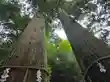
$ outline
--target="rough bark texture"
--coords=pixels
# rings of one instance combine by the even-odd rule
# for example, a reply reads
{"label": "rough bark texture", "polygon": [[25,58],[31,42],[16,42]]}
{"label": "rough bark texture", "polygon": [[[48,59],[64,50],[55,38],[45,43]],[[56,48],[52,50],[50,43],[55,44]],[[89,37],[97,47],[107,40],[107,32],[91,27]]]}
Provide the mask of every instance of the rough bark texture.
{"label": "rough bark texture", "polygon": [[110,54],[110,50],[104,42],[96,38],[92,35],[93,34],[89,32],[85,29],[79,24],[71,19],[70,18],[64,11],[61,11],[59,15],[59,17],[64,27],[64,29],[70,42],[75,53],[76,58],[79,63],[79,64],[82,69],[82,71],[85,71],[88,67],[93,61],[98,59],[99,58],[106,56],[108,56]]}
{"label": "rough bark texture", "polygon": [[[28,25],[22,34],[17,42],[15,50],[12,53],[12,57],[7,61],[8,62],[4,65],[8,67],[14,66],[16,66],[11,69],[10,77],[9,77],[6,82],[36,82],[36,77],[37,69],[41,68],[45,69],[46,68],[47,60],[46,55],[44,55],[44,51],[45,52],[43,48],[44,48],[43,35],[44,19],[40,18],[33,18],[31,22]],[[37,68],[35,69],[28,69],[20,67],[18,66],[23,66],[27,67],[25,66],[32,68]],[[44,82],[44,77],[42,77],[43,79],[42,81]],[[27,71],[27,75],[26,73]],[[26,80],[25,78],[26,76]],[[16,68],[17,67],[19,68]]]}

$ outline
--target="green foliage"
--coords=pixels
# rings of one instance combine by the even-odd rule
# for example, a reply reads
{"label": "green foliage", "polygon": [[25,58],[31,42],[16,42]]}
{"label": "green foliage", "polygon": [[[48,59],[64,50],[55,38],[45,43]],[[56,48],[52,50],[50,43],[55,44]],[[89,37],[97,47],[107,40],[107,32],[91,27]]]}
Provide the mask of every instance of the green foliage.
{"label": "green foliage", "polygon": [[20,14],[17,15],[12,17],[12,19],[16,26],[15,28],[19,28],[17,29],[22,31],[24,28],[25,28],[29,21],[29,17],[27,16],[20,16]]}
{"label": "green foliage", "polygon": [[[54,76],[57,77],[59,75],[63,75],[60,73],[56,72],[56,70],[62,71],[65,76],[66,74],[66,78],[69,79],[67,76],[71,77],[73,79],[75,78],[72,76],[78,76],[74,79],[79,79],[80,77],[80,73],[81,73],[78,63],[76,61],[74,54],[73,54],[71,46],[68,40],[63,40],[56,36],[53,32],[55,29],[56,28],[52,28],[51,25],[47,25],[50,23],[47,23],[46,28],[48,27],[47,31],[46,34],[47,32],[46,39],[46,45],[48,60],[48,68],[49,74],[50,72],[53,77],[54,72],[58,73],[56,74],[59,74]],[[52,77],[51,78],[52,81]]]}
{"label": "green foliage", "polygon": [[0,0],[0,23],[2,26],[4,30],[0,32],[0,61],[2,58],[2,60],[6,58],[7,58],[7,55],[8,57],[10,53],[14,45],[14,44],[18,38],[19,36],[23,31],[27,25],[30,19],[29,16],[21,16],[21,13],[20,6],[17,1],[13,0]]}
{"label": "green foliage", "polygon": [[[60,42],[56,44],[57,43],[52,43],[48,41],[47,42],[47,49],[48,63],[49,67],[47,68],[49,68],[49,72],[53,74],[51,75],[55,77],[56,77],[57,80],[57,75],[62,75],[62,74],[57,72],[58,73],[54,75],[56,76],[53,75],[56,70],[62,71],[63,74],[68,76],[71,78],[73,78],[73,75],[75,77],[76,76],[78,77],[74,79],[79,79],[80,78],[80,74],[81,72],[77,62],[76,61],[76,60],[73,53],[70,45],[68,41],[69,40],[61,40]],[[66,77],[67,79],[69,78],[67,77]],[[51,78],[52,81],[52,76]]]}
{"label": "green foliage", "polygon": [[59,52],[64,53],[72,52],[72,49],[68,41],[69,40],[62,40],[59,44]]}
{"label": "green foliage", "polygon": [[[40,9],[41,12],[49,12],[54,9],[60,6],[64,1],[65,0],[36,0],[38,1],[34,0],[29,0],[33,3],[33,7],[34,6],[38,5]],[[43,6],[42,7],[42,5],[43,5]]]}
{"label": "green foliage", "polygon": [[1,0],[0,7],[0,20],[7,20],[14,15],[19,13],[20,12],[20,8],[18,4],[9,2],[5,2],[5,0],[4,1],[3,3],[3,0]]}
{"label": "green foliage", "polygon": [[[50,43],[48,43],[47,47],[47,51],[48,55],[53,56],[56,55],[57,51],[57,49],[55,45],[56,44]],[[51,54],[52,54],[53,55],[51,55]]]}
{"label": "green foliage", "polygon": [[[3,27],[5,31],[3,32],[1,32],[1,34],[3,37],[0,38],[4,38],[5,35],[5,38],[7,38],[13,41],[14,40],[16,40],[21,32],[22,32],[28,23],[29,21],[29,17],[27,16],[21,16],[20,13],[21,15],[20,6],[18,3],[18,2],[11,0],[12,1],[7,1],[3,0],[5,1],[1,1],[0,6],[0,20]],[[9,33],[4,33],[6,31]]]}

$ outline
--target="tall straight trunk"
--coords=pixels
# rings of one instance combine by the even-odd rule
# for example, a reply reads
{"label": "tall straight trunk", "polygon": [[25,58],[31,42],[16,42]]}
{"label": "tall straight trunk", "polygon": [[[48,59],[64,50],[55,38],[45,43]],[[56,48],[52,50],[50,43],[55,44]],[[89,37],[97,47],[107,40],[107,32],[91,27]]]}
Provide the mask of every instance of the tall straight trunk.
{"label": "tall straight trunk", "polygon": [[85,29],[78,23],[75,21],[71,19],[70,18],[64,11],[61,11],[59,14],[59,18],[61,21],[64,27],[64,29],[73,49],[73,50],[75,53],[76,58],[79,64],[82,69],[82,70],[84,73],[87,69],[92,63],[100,58],[107,56],[109,56],[110,52],[110,50],[107,46],[103,41],[96,38],[95,38],[93,34],[89,32]]}
{"label": "tall straight trunk", "polygon": [[45,52],[44,47],[44,43],[43,39],[44,39],[43,29],[44,25],[45,25],[44,20],[43,18],[33,18],[31,22],[28,25],[18,40],[16,44],[16,48],[15,49],[12,53],[12,56],[6,63],[3,67],[7,67],[12,69],[11,70],[9,73],[9,76],[6,81],[7,82],[38,82],[36,81],[37,79],[37,75],[36,77],[37,70],[41,70],[42,82],[44,82],[45,76],[44,78],[45,74],[45,70],[43,69],[46,69],[47,64],[47,60],[46,56],[44,52]]}

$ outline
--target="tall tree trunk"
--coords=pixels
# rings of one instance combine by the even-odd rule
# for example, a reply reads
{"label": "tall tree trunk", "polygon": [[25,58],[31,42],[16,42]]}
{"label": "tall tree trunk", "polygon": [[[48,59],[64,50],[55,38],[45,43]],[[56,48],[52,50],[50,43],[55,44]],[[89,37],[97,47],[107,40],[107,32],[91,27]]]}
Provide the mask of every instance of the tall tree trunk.
{"label": "tall tree trunk", "polygon": [[12,56],[6,63],[3,67],[7,67],[12,69],[11,70],[9,73],[9,76],[6,81],[7,82],[38,82],[36,81],[37,79],[37,75],[36,77],[37,70],[41,70],[42,82],[44,82],[45,70],[43,69],[46,69],[47,64],[47,60],[44,49],[44,44],[43,40],[44,38],[43,29],[45,22],[44,24],[44,19],[42,18],[33,18],[31,22],[28,25],[22,34],[17,42],[15,50],[12,52]]}
{"label": "tall tree trunk", "polygon": [[[76,58],[79,63],[80,67],[81,67],[83,72],[85,72],[90,65],[95,61],[102,58],[103,60],[102,56],[103,57],[107,56],[106,57],[110,55],[110,50],[104,42],[96,38],[92,35],[93,34],[89,32],[85,29],[78,23],[75,21],[71,19],[70,18],[64,11],[62,11],[59,13],[59,17],[64,27],[64,29],[69,40],[72,46],[73,50],[75,53]],[[95,82],[97,81],[92,81]]]}

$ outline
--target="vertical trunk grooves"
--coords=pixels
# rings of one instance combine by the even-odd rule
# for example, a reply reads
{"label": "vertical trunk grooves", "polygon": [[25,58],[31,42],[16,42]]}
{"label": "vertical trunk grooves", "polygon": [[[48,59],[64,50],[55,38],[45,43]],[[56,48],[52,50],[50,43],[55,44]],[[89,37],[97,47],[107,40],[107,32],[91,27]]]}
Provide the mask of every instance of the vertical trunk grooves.
{"label": "vertical trunk grooves", "polygon": [[[19,38],[16,44],[16,46],[13,52],[12,53],[13,56],[8,60],[4,66],[10,66],[15,67],[13,68],[12,68],[10,73],[9,76],[10,76],[7,80],[6,82],[36,82],[36,75],[37,69],[41,69],[40,68],[46,69],[46,65],[44,64],[48,63],[44,60],[46,60],[46,56],[43,55],[45,55],[44,52],[44,45],[43,38],[44,38],[42,27],[44,27],[45,23],[44,24],[44,19],[42,18],[33,18]],[[22,66],[26,67],[27,66],[36,68],[36,69],[26,68],[15,68],[18,67],[20,66],[22,67]],[[43,76],[42,78],[44,78]]]}

